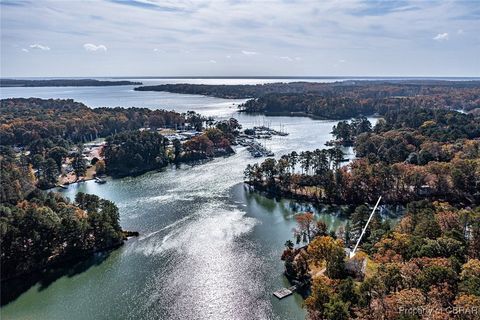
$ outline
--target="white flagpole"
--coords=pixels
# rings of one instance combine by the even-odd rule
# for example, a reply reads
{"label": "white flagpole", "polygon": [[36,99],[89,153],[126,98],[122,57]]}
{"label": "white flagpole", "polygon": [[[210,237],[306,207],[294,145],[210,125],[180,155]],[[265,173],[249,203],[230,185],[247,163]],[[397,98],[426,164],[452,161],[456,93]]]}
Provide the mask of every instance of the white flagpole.
{"label": "white flagpole", "polygon": [[354,258],[353,257],[355,254],[359,244],[372,218],[380,202],[382,197],[380,196],[377,201],[376,205],[375,205],[369,218],[361,233],[361,234],[353,250],[350,254],[350,258]]}

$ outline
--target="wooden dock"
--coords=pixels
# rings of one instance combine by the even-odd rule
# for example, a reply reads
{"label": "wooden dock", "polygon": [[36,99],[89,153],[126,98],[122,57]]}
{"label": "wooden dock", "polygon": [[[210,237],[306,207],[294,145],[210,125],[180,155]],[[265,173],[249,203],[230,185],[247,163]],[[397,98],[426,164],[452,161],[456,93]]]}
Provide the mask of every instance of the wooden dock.
{"label": "wooden dock", "polygon": [[297,286],[292,286],[288,288],[282,288],[274,292],[273,295],[279,299],[282,299],[289,296],[295,292],[297,288],[295,287]]}

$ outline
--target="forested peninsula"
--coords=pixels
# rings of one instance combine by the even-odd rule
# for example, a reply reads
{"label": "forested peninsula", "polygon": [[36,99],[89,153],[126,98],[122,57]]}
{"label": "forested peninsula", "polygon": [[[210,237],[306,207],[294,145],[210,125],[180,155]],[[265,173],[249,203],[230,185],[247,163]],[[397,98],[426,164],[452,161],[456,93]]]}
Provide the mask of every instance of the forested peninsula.
{"label": "forested peninsula", "polygon": [[1,99],[0,104],[0,145],[8,145],[27,146],[31,144],[41,144],[45,139],[66,140],[76,143],[83,143],[124,131],[150,127],[155,128],[165,126],[170,127],[181,126],[186,122],[185,117],[173,111],[159,110],[152,110],[145,108],[90,108],[83,104],[70,99],[12,98],[14,99]]}
{"label": "forested peninsula", "polygon": [[[350,319],[420,319],[421,314],[431,314],[433,319],[478,319],[480,296],[480,117],[442,108],[401,106],[387,111],[373,128],[365,117],[339,122],[333,129],[334,140],[329,143],[333,148],[290,153],[277,160],[270,158],[261,163],[247,166],[245,174],[246,183],[255,189],[279,197],[287,197],[322,205],[343,205],[349,221],[345,226],[329,232],[326,225],[309,212],[296,214],[297,225],[293,235],[297,245],[288,240],[281,258],[285,264],[285,274],[298,290],[306,296],[305,304],[309,319],[345,320]],[[376,213],[360,239],[372,211],[366,204],[374,204],[380,195],[384,204],[406,207],[405,213],[397,224],[393,224]],[[342,167],[341,145],[353,146],[357,158]],[[349,256],[353,246],[361,239],[359,249],[353,257]]]}
{"label": "forested peninsula", "polygon": [[109,86],[132,85],[142,85],[142,82],[135,82],[122,80],[120,81],[113,81],[90,79],[37,79],[33,80],[21,79],[0,79],[0,87],[61,87],[70,86],[74,87],[93,86]]}
{"label": "forested peninsula", "polygon": [[24,159],[18,159],[11,149],[1,146],[0,151],[1,186],[0,195],[0,221],[1,253],[1,277],[2,281],[27,274],[35,271],[40,273],[45,268],[61,264],[67,261],[80,259],[90,255],[95,252],[111,249],[121,245],[127,234],[120,227],[118,209],[114,203],[96,196],[79,193],[73,203],[57,193],[40,191],[36,186],[38,181],[31,165]]}
{"label": "forested peninsula", "polygon": [[357,158],[345,166],[341,166],[344,154],[337,148],[306,151],[299,153],[295,152],[282,156],[278,161],[272,158],[267,159],[263,162],[246,168],[245,173],[247,183],[256,188],[273,194],[317,202],[335,204],[360,204],[366,202],[374,202],[381,194],[385,203],[397,204],[427,198],[458,203],[479,205],[480,201],[480,119],[472,115],[441,109],[407,108],[402,110],[390,111],[373,128],[366,118],[355,120],[351,122],[341,122],[332,129],[339,143],[352,140]]}
{"label": "forested peninsula", "polygon": [[[182,114],[173,111],[155,110],[144,108],[97,108],[93,109],[72,100],[26,98],[0,100],[0,144],[13,149],[18,157],[33,166],[38,180],[38,186],[42,188],[54,187],[60,174],[66,174],[71,171],[76,176],[76,180],[87,175],[89,167],[94,166],[98,173],[119,176],[138,174],[164,167],[169,163],[177,163],[210,158],[234,153],[231,147],[241,127],[235,119],[215,121],[193,112]],[[102,138],[106,141],[96,144],[92,142]]]}
{"label": "forested peninsula", "polygon": [[226,155],[233,153],[232,145],[241,127],[235,119],[213,121],[193,112],[182,114],[171,111],[136,108],[89,108],[83,104],[70,100],[29,98],[31,99],[5,99],[0,101],[0,175],[1,179],[0,198],[1,280],[6,280],[34,272],[40,272],[51,267],[88,256],[95,252],[107,250],[121,245],[126,237],[136,233],[121,231],[118,209],[114,203],[91,195],[79,193],[72,202],[57,193],[41,191],[57,186],[62,179],[73,177],[72,182],[80,182],[90,177],[137,175],[148,171],[160,169],[171,163],[177,163]]}
{"label": "forested peninsula", "polygon": [[259,113],[270,115],[308,116],[314,118],[339,120],[363,115],[367,116],[377,114],[383,115],[389,110],[402,107],[447,108],[479,113],[480,103],[480,83],[476,81],[400,80],[383,81],[349,81],[329,83],[300,82],[286,83],[277,83],[250,85],[214,85],[192,84],[169,84],[153,86],[142,86],[134,89],[140,91],[165,91],[177,93],[206,95],[223,98],[251,99],[239,106],[241,111],[249,113]]}

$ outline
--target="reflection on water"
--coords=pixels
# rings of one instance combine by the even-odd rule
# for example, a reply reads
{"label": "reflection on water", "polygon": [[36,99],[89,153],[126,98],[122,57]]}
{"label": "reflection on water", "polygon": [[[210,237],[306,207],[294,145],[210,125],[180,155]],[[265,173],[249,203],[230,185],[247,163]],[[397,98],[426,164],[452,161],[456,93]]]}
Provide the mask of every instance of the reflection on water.
{"label": "reflection on water", "polygon": [[[236,155],[226,158],[218,158],[201,165],[172,167],[162,172],[153,172],[137,177],[110,180],[104,185],[87,182],[69,186],[68,190],[60,190],[71,199],[78,192],[88,192],[113,201],[120,207],[121,224],[124,229],[139,231],[140,237],[130,240],[121,248],[112,252],[102,263],[90,265],[81,272],[56,277],[52,283],[35,285],[1,310],[2,319],[264,319],[303,319],[306,313],[301,309],[302,298],[296,294],[280,301],[272,296],[273,291],[288,284],[282,274],[283,264],[279,258],[286,240],[292,236],[291,231],[295,224],[294,213],[308,208],[291,201],[270,199],[247,190],[242,183],[245,164],[256,162],[243,147],[238,147]],[[91,88],[8,88],[12,94],[24,96],[57,97],[72,97],[93,106],[120,105],[152,106],[158,101],[157,107],[167,108],[169,94],[172,100],[171,106],[180,111],[192,109],[219,117],[236,116],[245,128],[269,121],[273,127],[282,125],[291,135],[284,137],[275,136],[265,144],[279,157],[294,150],[299,151],[323,147],[335,122],[329,121],[316,121],[306,118],[250,116],[236,113],[232,105],[238,101],[161,93],[134,92],[127,88],[98,87]],[[339,216],[319,212],[318,217],[334,230],[345,221]]]}
{"label": "reflection on water", "polygon": [[[278,202],[247,192],[240,182],[244,164],[252,160],[243,148],[230,158],[222,158],[200,165],[168,169],[164,172],[146,174],[140,177],[110,180],[104,185],[88,182],[69,187],[64,193],[71,198],[79,191],[97,194],[119,203],[122,225],[126,229],[140,231],[141,237],[129,241],[104,262],[72,277],[62,277],[43,290],[33,287],[15,301],[2,309],[2,314],[6,319],[27,317],[34,314],[36,319],[76,319],[100,319],[123,318],[148,319],[154,318],[171,319],[240,319],[263,318],[298,319],[304,318],[300,297],[294,296],[280,302],[272,296],[273,290],[286,284],[282,275],[283,265],[279,259],[284,242],[291,234],[294,222],[285,202]],[[79,312],[85,307],[89,312]]]}
{"label": "reflection on water", "polygon": [[93,266],[102,264],[114,251],[97,252],[91,256],[84,259],[72,260],[54,268],[50,268],[43,272],[34,272],[21,278],[15,278],[1,283],[1,301],[2,305],[7,304],[14,300],[23,293],[29,290],[32,286],[36,286],[39,292],[45,289],[60,278],[65,277],[72,277],[84,272]]}

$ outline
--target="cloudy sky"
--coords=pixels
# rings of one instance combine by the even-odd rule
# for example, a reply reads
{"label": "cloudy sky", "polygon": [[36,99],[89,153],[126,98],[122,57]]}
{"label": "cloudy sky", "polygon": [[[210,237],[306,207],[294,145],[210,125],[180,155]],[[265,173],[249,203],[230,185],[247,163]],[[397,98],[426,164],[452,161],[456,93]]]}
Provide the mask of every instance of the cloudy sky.
{"label": "cloudy sky", "polygon": [[1,76],[196,76],[303,75],[316,76],[320,75],[423,76],[480,76],[480,0],[458,1],[373,1],[356,0],[306,1],[176,0],[104,0],[88,1],[66,0],[0,0],[1,18]]}

